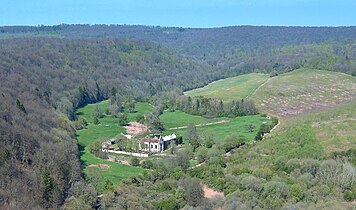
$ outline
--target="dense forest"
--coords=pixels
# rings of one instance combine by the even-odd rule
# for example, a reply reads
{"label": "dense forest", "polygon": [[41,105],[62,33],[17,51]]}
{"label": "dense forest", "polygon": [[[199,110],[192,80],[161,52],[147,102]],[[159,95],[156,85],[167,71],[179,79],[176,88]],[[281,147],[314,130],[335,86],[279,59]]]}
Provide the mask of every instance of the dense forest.
{"label": "dense forest", "polygon": [[222,77],[228,77],[232,74],[250,72],[255,70],[264,71],[289,71],[302,66],[356,74],[355,67],[356,46],[354,41],[356,37],[356,27],[303,27],[237,26],[207,29],[201,28],[189,28],[149,26],[114,25],[63,25],[34,27],[24,26],[0,27],[0,37],[17,37],[19,33],[28,36],[54,36],[73,39],[89,38],[93,39],[112,38],[142,40],[159,43],[180,54],[195,58],[223,71]]}
{"label": "dense forest", "polygon": [[[258,27],[248,26],[207,29],[103,25],[59,25],[55,26],[24,27],[20,26],[0,27],[0,191],[0,208],[23,209],[60,208],[69,196],[87,196],[91,188],[85,185],[81,172],[78,150],[73,123],[76,109],[87,104],[110,98],[120,101],[130,100],[149,101],[156,105],[179,97],[183,91],[201,87],[215,80],[251,72],[266,72],[272,76],[296,69],[302,66],[356,74],[356,27]],[[180,208],[187,204],[197,206],[204,203],[202,199],[191,199],[189,193],[196,193],[197,178],[212,182],[220,189],[230,193],[234,191],[221,186],[230,180],[222,177],[226,163],[220,150],[202,156],[212,168],[197,172],[193,170],[187,173],[186,162],[171,160],[173,168],[168,167],[169,161],[163,168],[153,165],[147,168],[157,168],[156,172],[148,172],[141,176],[125,182],[126,188],[117,188],[114,193],[104,196],[107,207],[128,208],[126,197],[132,202],[141,198],[150,199],[145,189],[153,188],[152,183],[158,182],[163,191],[169,191],[168,198],[162,198],[166,203],[146,203],[144,207],[161,209],[162,205],[170,206],[174,196],[179,202],[172,208]],[[251,101],[241,102],[239,98],[230,106],[236,110],[229,113],[221,113],[220,101],[205,102],[216,105],[213,111],[203,107],[196,108],[182,96],[176,106],[185,112],[202,115],[238,116],[257,112]],[[256,191],[261,190],[252,177],[245,177],[247,183],[240,183],[242,193],[247,185]],[[284,190],[285,186],[277,182],[267,189],[274,190]],[[184,160],[191,155],[190,151],[182,151],[180,155]],[[210,175],[219,175],[221,179],[209,180]],[[278,201],[280,202],[290,198],[288,193]],[[242,174],[229,169],[229,174]],[[240,161],[234,156],[231,163]],[[308,171],[311,163],[305,163]],[[201,104],[197,98],[192,101]],[[93,205],[92,200],[85,203]],[[260,206],[270,207],[268,203]],[[261,176],[268,172],[261,171]],[[215,205],[209,202],[210,207]]]}

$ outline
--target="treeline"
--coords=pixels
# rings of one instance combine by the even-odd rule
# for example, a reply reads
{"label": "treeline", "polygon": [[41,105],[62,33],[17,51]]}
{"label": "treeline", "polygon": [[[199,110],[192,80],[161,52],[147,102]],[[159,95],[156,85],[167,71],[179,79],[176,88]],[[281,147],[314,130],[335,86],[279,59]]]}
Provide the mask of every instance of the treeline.
{"label": "treeline", "polygon": [[59,36],[71,39],[94,38],[104,38],[144,40],[162,44],[177,53],[186,55],[210,65],[219,70],[224,70],[220,77],[224,78],[257,70],[276,73],[290,71],[300,67],[308,67],[343,72],[355,75],[355,51],[356,27],[271,27],[243,26],[203,29],[171,27],[162,27],[119,25],[90,25],[86,24],[78,25],[63,25],[30,27],[22,26],[10,26],[0,27],[0,37],[18,33],[24,33],[28,36]]}
{"label": "treeline", "polygon": [[176,107],[181,110],[187,113],[194,115],[199,115],[209,117],[233,117],[250,115],[254,115],[258,113],[258,111],[254,104],[253,100],[244,99],[233,101],[228,103],[224,103],[223,101],[218,99],[208,98],[201,96],[194,97],[186,96],[180,96],[176,101]]}

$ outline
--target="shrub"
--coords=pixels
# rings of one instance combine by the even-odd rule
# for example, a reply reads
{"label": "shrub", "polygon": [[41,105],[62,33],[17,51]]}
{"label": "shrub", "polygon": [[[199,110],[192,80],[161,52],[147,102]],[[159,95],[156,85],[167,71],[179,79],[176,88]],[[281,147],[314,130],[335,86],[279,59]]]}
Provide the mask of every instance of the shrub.
{"label": "shrub", "polygon": [[345,195],[343,196],[346,201],[350,202],[356,199],[356,191],[347,191],[343,194]]}
{"label": "shrub", "polygon": [[107,159],[107,154],[104,152],[102,152],[101,142],[99,141],[96,142],[88,146],[88,148],[89,152],[100,158],[105,159]]}
{"label": "shrub", "polygon": [[148,169],[153,169],[154,165],[152,161],[150,160],[147,160],[143,161],[141,165],[142,165],[143,168]]}
{"label": "shrub", "polygon": [[136,157],[132,157],[130,160],[130,164],[133,166],[139,166],[140,164],[140,160]]}
{"label": "shrub", "polygon": [[100,124],[99,120],[97,116],[94,116],[93,119],[93,123],[96,125]]}

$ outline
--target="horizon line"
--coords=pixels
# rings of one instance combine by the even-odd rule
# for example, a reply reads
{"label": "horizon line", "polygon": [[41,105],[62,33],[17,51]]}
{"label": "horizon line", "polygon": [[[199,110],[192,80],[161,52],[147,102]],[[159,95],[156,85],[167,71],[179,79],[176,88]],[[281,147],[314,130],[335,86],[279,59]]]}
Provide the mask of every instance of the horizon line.
{"label": "horizon line", "polygon": [[356,27],[356,25],[260,25],[256,24],[256,25],[251,24],[231,25],[212,26],[210,27],[203,27],[181,26],[172,26],[156,25],[134,24],[112,23],[60,23],[58,24],[36,24],[38,25],[23,24],[1,25],[0,23],[0,27],[38,27],[36,28],[45,27],[51,27],[65,25],[69,25],[76,26],[74,25],[96,26],[135,26],[152,27],[173,28],[197,29],[209,29],[219,28],[240,27],[295,27],[316,28],[329,28]]}

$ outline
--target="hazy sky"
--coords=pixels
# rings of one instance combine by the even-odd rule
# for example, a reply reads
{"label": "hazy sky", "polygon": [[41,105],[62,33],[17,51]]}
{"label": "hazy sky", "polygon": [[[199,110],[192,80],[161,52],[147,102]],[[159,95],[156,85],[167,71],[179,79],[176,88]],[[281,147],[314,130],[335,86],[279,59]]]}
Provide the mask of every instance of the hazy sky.
{"label": "hazy sky", "polygon": [[356,0],[179,0],[175,1],[167,0],[53,0],[0,0],[0,25],[53,25],[62,23],[115,24],[129,24],[152,25],[171,26],[194,27],[212,27],[234,25],[276,25],[299,26],[343,26],[356,25]]}

